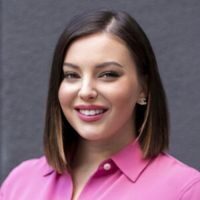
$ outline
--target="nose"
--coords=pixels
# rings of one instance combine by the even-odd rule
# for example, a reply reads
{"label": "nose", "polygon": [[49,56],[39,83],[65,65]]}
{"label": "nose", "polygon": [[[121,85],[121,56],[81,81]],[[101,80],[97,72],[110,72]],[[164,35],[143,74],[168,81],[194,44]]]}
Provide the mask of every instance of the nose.
{"label": "nose", "polygon": [[91,101],[96,99],[98,95],[94,81],[90,80],[86,79],[88,80],[84,79],[86,80],[82,80],[81,87],[80,87],[78,95],[82,100],[87,101]]}

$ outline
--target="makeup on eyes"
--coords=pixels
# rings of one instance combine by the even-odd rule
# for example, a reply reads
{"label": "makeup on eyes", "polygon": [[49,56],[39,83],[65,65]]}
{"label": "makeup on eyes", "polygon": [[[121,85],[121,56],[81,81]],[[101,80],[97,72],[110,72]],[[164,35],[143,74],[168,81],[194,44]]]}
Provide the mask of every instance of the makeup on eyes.
{"label": "makeup on eyes", "polygon": [[[91,68],[91,73],[98,78],[105,80],[111,80],[115,79],[119,77],[123,74],[123,67],[121,64],[111,61],[113,62],[106,62],[99,64],[95,65],[95,67],[93,68]],[[73,80],[78,79],[82,77],[82,74],[84,74],[83,70],[84,68],[72,63],[65,62],[63,68],[63,77],[70,80],[75,79]]]}

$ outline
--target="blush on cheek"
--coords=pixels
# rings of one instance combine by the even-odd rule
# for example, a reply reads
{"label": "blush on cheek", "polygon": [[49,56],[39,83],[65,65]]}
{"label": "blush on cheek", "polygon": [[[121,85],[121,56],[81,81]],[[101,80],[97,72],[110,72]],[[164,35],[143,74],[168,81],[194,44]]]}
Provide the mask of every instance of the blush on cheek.
{"label": "blush on cheek", "polygon": [[66,106],[64,107],[72,105],[73,102],[77,96],[77,87],[73,86],[70,85],[65,83],[61,83],[60,87],[58,91],[58,98],[61,105],[62,106]]}

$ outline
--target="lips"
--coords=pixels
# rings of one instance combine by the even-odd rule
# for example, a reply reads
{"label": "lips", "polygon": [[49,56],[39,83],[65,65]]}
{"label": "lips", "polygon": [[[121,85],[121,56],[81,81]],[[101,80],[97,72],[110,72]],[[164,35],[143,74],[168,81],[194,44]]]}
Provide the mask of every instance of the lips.
{"label": "lips", "polygon": [[79,106],[75,106],[75,110],[76,110],[78,115],[81,120],[88,122],[96,121],[101,119],[106,111],[109,109],[103,106],[97,105],[77,105]]}
{"label": "lips", "polygon": [[92,116],[100,114],[104,112],[103,110],[98,110],[100,109],[96,110],[90,110],[80,109],[79,112],[84,115],[88,116]]}

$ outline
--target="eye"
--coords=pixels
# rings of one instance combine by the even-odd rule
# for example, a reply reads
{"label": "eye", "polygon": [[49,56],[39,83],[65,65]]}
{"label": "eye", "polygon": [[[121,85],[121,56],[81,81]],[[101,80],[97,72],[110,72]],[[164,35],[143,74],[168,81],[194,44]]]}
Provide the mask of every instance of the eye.
{"label": "eye", "polygon": [[67,79],[76,79],[80,78],[79,74],[78,74],[74,72],[64,72],[64,78]]}
{"label": "eye", "polygon": [[120,76],[121,75],[117,72],[113,71],[107,71],[102,73],[101,73],[99,77],[102,78],[116,78]]}

